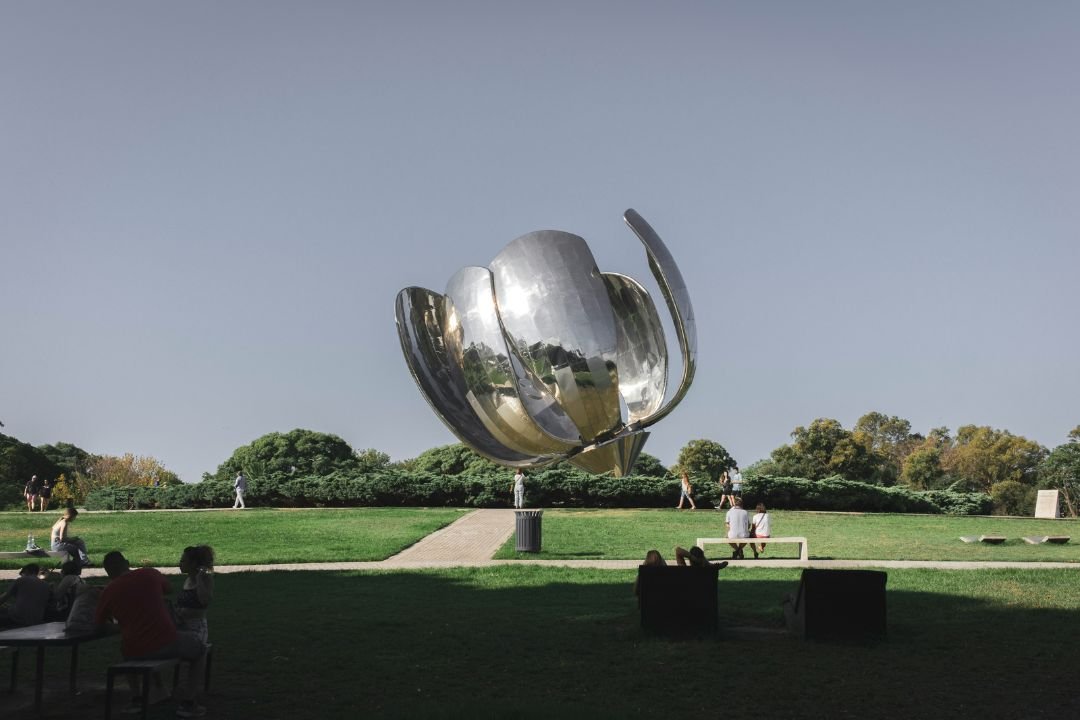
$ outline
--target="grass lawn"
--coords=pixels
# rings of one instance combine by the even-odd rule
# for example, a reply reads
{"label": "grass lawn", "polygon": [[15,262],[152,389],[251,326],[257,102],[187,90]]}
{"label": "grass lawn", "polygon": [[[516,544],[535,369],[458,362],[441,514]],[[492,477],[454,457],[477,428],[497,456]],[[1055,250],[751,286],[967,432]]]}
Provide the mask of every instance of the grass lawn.
{"label": "grass lawn", "polygon": [[[730,713],[767,718],[1064,718],[1080,716],[1079,664],[1080,598],[1073,570],[889,571],[889,640],[871,647],[808,643],[775,631],[783,625],[779,599],[797,585],[798,569],[728,568],[719,581],[722,632],[714,638],[672,642],[642,635],[631,590],[633,572],[525,566],[421,572],[277,572],[219,575],[209,630],[215,645],[214,686],[207,700],[209,717],[277,719],[316,718],[713,717]],[[115,639],[87,645],[82,651],[83,694],[73,698],[65,694],[67,652],[49,654],[48,718],[101,717],[105,666],[118,652]],[[31,662],[23,663],[19,693],[0,696],[0,717],[25,718]],[[167,703],[152,708],[151,718],[172,718],[173,706]]]}
{"label": "grass lawn", "polygon": [[[1080,562],[1080,521],[1075,519],[1049,520],[1022,518],[772,511],[772,536],[806,536],[811,559],[954,560],[1049,561]],[[587,558],[626,559],[642,558],[648,549],[657,548],[670,559],[674,545],[692,546],[698,537],[724,537],[723,513],[712,510],[685,511],[663,510],[547,510],[542,517],[542,553],[515,553],[513,537],[497,554],[498,558],[581,559]],[[1065,545],[1027,545],[1021,536],[1067,534],[1073,538]],[[1002,545],[966,544],[958,539],[963,535],[1001,534],[1010,539]],[[797,545],[769,545],[765,557],[798,558]],[[710,555],[726,556],[720,548],[710,548]]]}
{"label": "grass lawn", "polygon": [[[432,532],[463,516],[468,510],[449,508],[368,508],[309,510],[261,508],[242,511],[184,511],[81,513],[72,526],[74,533],[86,540],[92,560],[99,564],[106,551],[122,550],[133,565],[175,565],[184,546],[205,543],[214,546],[218,565],[299,562],[384,560]],[[25,548],[27,534],[33,532],[38,546],[47,547],[51,525],[60,515],[60,511],[43,513],[0,513],[0,549],[13,551]],[[0,561],[0,568],[18,568],[28,561]]]}

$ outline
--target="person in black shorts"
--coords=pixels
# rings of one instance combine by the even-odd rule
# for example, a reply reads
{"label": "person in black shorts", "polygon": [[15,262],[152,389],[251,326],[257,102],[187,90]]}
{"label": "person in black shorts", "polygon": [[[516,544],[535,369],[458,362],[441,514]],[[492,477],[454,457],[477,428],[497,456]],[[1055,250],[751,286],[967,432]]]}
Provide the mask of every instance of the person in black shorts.
{"label": "person in black shorts", "polygon": [[27,502],[28,511],[33,511],[35,502],[38,496],[40,489],[40,484],[36,475],[34,475],[26,484],[24,488],[24,495]]}
{"label": "person in black shorts", "polygon": [[42,483],[38,495],[40,506],[40,511],[46,511],[50,500],[53,487],[51,480],[46,478]]}

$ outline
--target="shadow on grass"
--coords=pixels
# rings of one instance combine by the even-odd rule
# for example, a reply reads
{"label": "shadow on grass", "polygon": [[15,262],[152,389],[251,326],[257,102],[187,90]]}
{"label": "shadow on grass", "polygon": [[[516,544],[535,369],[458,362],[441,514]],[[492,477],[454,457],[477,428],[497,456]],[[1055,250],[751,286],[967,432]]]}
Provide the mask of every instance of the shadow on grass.
{"label": "shadow on grass", "polygon": [[[870,648],[807,643],[783,634],[734,632],[733,627],[781,628],[780,599],[796,587],[798,569],[723,570],[720,583],[721,631],[716,637],[675,642],[642,635],[630,586],[635,572],[503,566],[418,573],[258,573],[220,576],[210,622],[215,649],[214,689],[206,701],[214,718],[477,717],[710,717],[735,702],[770,717],[986,718],[1036,716],[1075,717],[1080,707],[1076,685],[1078,612],[1067,607],[1038,608],[1021,600],[1056,589],[1063,571],[951,573],[928,571],[890,571],[888,642]],[[47,718],[101,717],[103,670],[116,648],[87,646],[83,662],[86,692],[70,708],[56,707],[61,695],[53,695]],[[22,717],[28,691],[0,698],[0,715]],[[54,653],[50,660],[50,685],[64,685],[66,653]],[[172,717],[172,706],[157,706],[150,717]],[[23,682],[28,685],[30,666],[24,663]],[[1075,583],[1071,574],[1059,583]]]}

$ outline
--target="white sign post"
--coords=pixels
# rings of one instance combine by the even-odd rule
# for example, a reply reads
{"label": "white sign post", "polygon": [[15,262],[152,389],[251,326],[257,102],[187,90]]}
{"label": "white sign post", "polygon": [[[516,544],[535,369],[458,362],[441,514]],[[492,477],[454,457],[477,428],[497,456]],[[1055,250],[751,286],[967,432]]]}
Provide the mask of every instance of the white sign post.
{"label": "white sign post", "polygon": [[1039,490],[1035,510],[1035,518],[1056,519],[1060,517],[1059,490]]}

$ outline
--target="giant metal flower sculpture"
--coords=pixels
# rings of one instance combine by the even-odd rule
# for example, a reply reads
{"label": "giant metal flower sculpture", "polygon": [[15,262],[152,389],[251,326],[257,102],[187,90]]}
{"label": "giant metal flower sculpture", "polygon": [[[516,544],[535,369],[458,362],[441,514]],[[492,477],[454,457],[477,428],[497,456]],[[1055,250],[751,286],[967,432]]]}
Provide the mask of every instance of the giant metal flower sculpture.
{"label": "giant metal flower sculpture", "polygon": [[643,429],[665,417],[687,393],[695,373],[696,332],[690,300],[679,270],[661,239],[632,208],[623,217],[645,246],[649,264],[671,312],[683,360],[681,383],[665,405],[669,357],[661,323],[653,301],[640,283],[625,275],[600,272],[584,239],[562,231],[535,231],[513,241],[495,257],[489,268],[467,266],[451,277],[444,295],[419,287],[407,287],[397,295],[396,314],[400,340],[411,373],[433,409],[459,438],[483,456],[509,467],[537,467],[564,458],[593,473],[629,473],[648,435]]}

